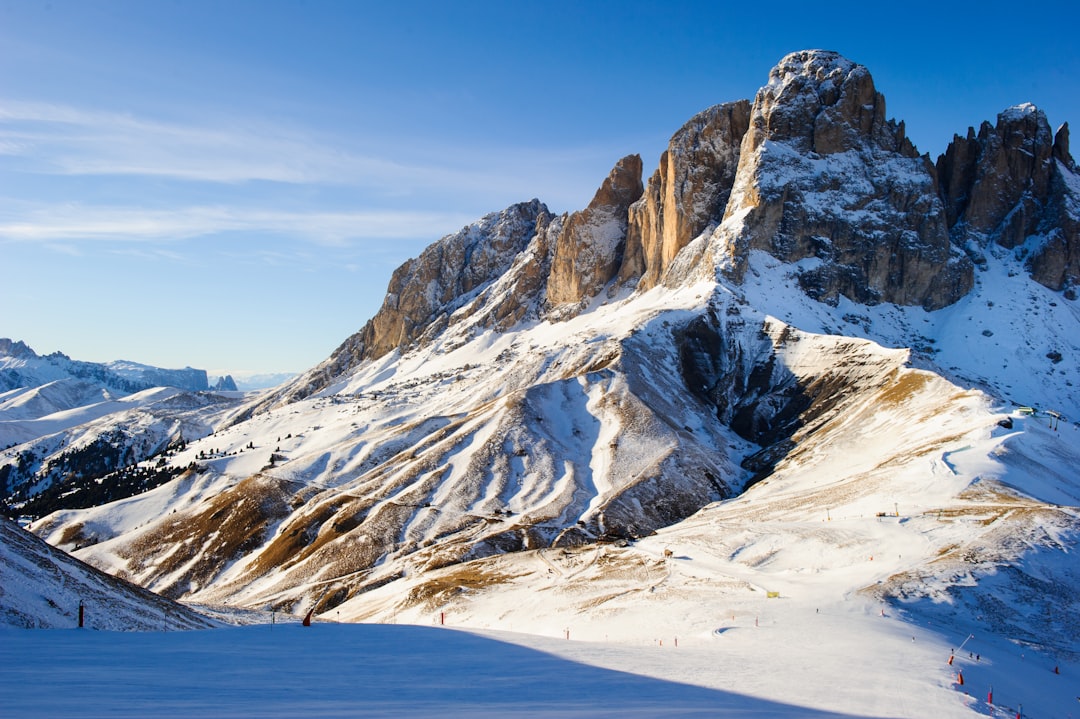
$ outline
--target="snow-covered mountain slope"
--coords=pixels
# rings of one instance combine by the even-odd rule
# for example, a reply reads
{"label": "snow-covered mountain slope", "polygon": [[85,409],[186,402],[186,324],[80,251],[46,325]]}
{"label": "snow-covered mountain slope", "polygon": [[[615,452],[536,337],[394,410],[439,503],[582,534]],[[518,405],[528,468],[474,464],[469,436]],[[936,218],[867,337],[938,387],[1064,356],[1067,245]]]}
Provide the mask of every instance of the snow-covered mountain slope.
{"label": "snow-covered mountain slope", "polygon": [[242,405],[242,399],[226,397],[216,393],[193,393],[171,388],[154,388],[121,397],[64,410],[30,420],[0,420],[0,431],[7,436],[27,435],[34,438],[13,445],[0,452],[0,484],[5,502],[12,511],[39,515],[59,506],[88,506],[127,495],[147,486],[150,474],[161,474],[149,486],[166,480],[169,468],[151,459],[184,445],[187,441],[208,435]]}
{"label": "snow-covered mountain slope", "polygon": [[[14,422],[29,421],[73,408],[102,402],[112,398],[112,394],[105,388],[93,383],[68,378],[53,381],[42,385],[12,389],[0,394],[0,421],[4,422],[5,436],[0,437],[0,445],[7,446],[16,442]],[[32,439],[35,435],[29,434],[25,439]]]}
{"label": "snow-covered mountain slope", "polygon": [[741,287],[748,304],[808,331],[867,338],[885,346],[912,348],[912,363],[936,372],[966,387],[978,387],[1005,404],[1055,411],[1076,421],[1080,414],[1080,305],[1037,283],[1016,281],[1023,271],[1023,262],[1012,252],[992,247],[975,273],[973,289],[958,302],[934,312],[891,304],[861,305],[841,297],[835,305],[805,301],[798,284],[800,274],[813,260],[792,265],[783,263],[762,252],[753,252],[747,277]]}
{"label": "snow-covered mountain slope", "polygon": [[[1075,302],[1075,169],[1060,131],[1043,163],[1015,181],[1042,211],[1023,244],[1010,232],[973,233],[975,209],[940,191],[935,166],[907,142],[865,69],[832,53],[812,51],[785,57],[754,102],[722,106],[679,131],[647,191],[634,181],[632,156],[619,161],[585,214],[554,217],[537,200],[512,206],[444,238],[396,272],[382,310],[325,362],[218,423],[213,433],[163,459],[179,476],[158,488],[103,506],[58,512],[35,522],[35,532],[93,564],[174,598],[323,614],[326,618],[429,621],[447,611],[464,624],[557,634],[573,625],[588,638],[642,641],[641,633],[722,642],[749,665],[768,670],[745,630],[768,613],[779,645],[794,648],[784,670],[812,663],[832,628],[890,618],[887,631],[867,634],[899,658],[900,639],[984,635],[1005,668],[1017,666],[1012,649],[1077,670],[1080,630],[1073,620],[1080,583],[1072,562],[1078,531],[1077,369],[1080,321]],[[954,174],[987,198],[998,129],[953,158]],[[801,705],[825,710],[844,667],[837,654],[815,674],[822,688]],[[1050,137],[1045,118],[1029,112],[1017,131]],[[866,662],[875,656],[853,632],[839,646]],[[614,238],[616,208],[628,216],[622,246]],[[923,680],[950,692],[950,669]],[[692,162],[717,171],[711,180],[685,166]],[[856,710],[884,714],[876,696]],[[1066,705],[1048,690],[1048,715]],[[1001,154],[1043,145],[1020,142]]]}
{"label": "snow-covered mountain slope", "polygon": [[[518,632],[590,642],[628,644],[671,652],[672,676],[704,683],[718,672],[724,687],[773,701],[796,701],[807,710],[847,711],[860,716],[1014,715],[1021,703],[1027,716],[1066,716],[1075,709],[1075,678],[1080,670],[1080,568],[1073,557],[1080,532],[1080,453],[1076,426],[1051,429],[1046,419],[1012,414],[1013,428],[1003,428],[980,391],[964,391],[931,374],[913,370],[835,413],[786,457],[769,477],[737,497],[706,507],[689,519],[632,542],[498,555],[433,571],[409,573],[399,581],[358,596],[325,614],[334,620],[429,623]],[[702,652],[690,667],[678,664],[681,651]],[[996,710],[981,699],[996,692]]]}
{"label": "snow-covered mountain slope", "polygon": [[79,626],[80,606],[83,614],[83,626],[87,628],[125,631],[172,630],[208,628],[216,624],[190,609],[104,573],[52,547],[7,519],[0,517],[0,625],[7,627],[36,628],[73,628]]}
{"label": "snow-covered mountain slope", "polygon": [[[51,516],[48,526],[93,525],[94,532],[70,533],[60,543],[99,541],[87,551],[105,562],[123,557],[130,576],[152,589],[179,594],[214,583],[204,598],[241,591],[252,601],[297,602],[312,592],[313,577],[350,576],[338,589],[349,595],[400,571],[387,555],[404,560],[431,546],[422,562],[440,564],[467,556],[646,533],[692,513],[702,505],[737,491],[748,475],[736,462],[752,446],[722,425],[708,405],[687,399],[670,321],[683,322],[693,315],[670,307],[699,305],[706,295],[690,287],[678,293],[665,290],[557,325],[545,324],[506,334],[487,333],[449,352],[441,343],[395,362],[393,373],[379,363],[323,395],[267,412],[194,443],[169,461],[179,465],[199,464],[199,481],[216,482],[223,489],[209,504],[181,504],[167,522],[152,519],[139,530],[114,523],[114,507]],[[215,556],[236,559],[233,565],[202,561],[188,573],[177,570],[210,549]],[[157,548],[181,543],[189,548],[165,561],[153,557]],[[238,531],[202,533],[223,521]],[[166,488],[127,502],[132,507]]]}

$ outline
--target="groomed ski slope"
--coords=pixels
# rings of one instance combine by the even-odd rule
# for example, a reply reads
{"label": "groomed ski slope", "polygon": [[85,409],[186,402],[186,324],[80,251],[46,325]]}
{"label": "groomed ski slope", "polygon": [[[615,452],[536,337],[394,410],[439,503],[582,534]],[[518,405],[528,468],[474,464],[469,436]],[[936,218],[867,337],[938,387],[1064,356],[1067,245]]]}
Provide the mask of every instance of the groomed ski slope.
{"label": "groomed ski slope", "polygon": [[[1013,717],[1022,702],[1025,717],[1068,717],[1067,693],[1076,688],[1075,677],[1054,674],[1044,663],[1016,661],[1000,643],[969,643],[951,668],[947,663],[950,647],[935,631],[910,626],[892,617],[854,611],[827,610],[803,618],[805,632],[776,632],[782,613],[756,627],[750,618],[716,635],[638,645],[588,642],[500,632],[467,632],[435,627],[317,623],[308,629],[295,623],[185,632],[117,633],[82,630],[0,631],[0,690],[5,718],[78,717],[267,718],[278,717],[716,717],[739,719],[843,717]],[[995,685],[995,706],[986,704],[989,683]],[[954,684],[957,668],[967,676],[964,688]],[[966,658],[966,649],[978,647],[980,662]],[[822,682],[823,675],[842,679]]]}

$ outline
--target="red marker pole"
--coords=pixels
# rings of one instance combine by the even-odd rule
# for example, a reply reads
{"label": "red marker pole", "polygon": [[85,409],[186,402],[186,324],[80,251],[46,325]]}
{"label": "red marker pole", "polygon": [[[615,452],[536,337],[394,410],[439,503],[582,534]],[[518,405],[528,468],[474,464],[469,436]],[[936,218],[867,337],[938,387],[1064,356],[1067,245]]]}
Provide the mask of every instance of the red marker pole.
{"label": "red marker pole", "polygon": [[84,628],[84,604],[80,601],[78,612],[78,628]]}

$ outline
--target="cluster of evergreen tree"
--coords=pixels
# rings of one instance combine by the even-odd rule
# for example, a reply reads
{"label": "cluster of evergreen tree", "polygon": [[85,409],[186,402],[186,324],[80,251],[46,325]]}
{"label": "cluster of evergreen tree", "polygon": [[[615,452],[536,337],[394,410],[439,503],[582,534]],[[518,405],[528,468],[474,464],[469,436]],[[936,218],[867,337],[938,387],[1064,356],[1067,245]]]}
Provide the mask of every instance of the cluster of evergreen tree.
{"label": "cluster of evergreen tree", "polygon": [[14,462],[0,466],[0,487],[5,497],[9,495],[14,487],[22,483],[22,481],[32,476],[38,459],[35,453],[29,450],[22,450],[15,458]]}
{"label": "cluster of evergreen tree", "polygon": [[[37,490],[38,483],[30,482],[22,484],[19,490],[7,495],[0,504],[0,513],[12,518],[19,516],[40,517],[60,509],[88,508],[131,496],[164,484],[188,469],[187,467],[174,467],[166,464],[166,457],[186,446],[182,439],[152,457],[158,460],[151,466],[140,466],[131,448],[102,436],[85,446],[70,450],[54,457],[39,475],[54,478],[46,488]],[[0,483],[6,481],[12,464],[0,469],[9,471],[0,479]]]}
{"label": "cluster of evergreen tree", "polygon": [[189,468],[161,465],[147,468],[133,465],[116,471],[98,479],[78,478],[53,485],[16,507],[7,507],[8,513],[37,518],[61,509],[89,508],[135,495],[164,484],[184,472]]}

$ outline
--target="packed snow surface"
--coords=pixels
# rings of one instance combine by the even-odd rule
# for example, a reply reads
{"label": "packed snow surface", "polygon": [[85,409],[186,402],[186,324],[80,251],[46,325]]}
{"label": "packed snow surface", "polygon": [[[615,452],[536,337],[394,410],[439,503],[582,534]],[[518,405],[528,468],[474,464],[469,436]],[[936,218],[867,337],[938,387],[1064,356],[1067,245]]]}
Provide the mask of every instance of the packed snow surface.
{"label": "packed snow surface", "polygon": [[[966,638],[944,637],[890,617],[833,608],[800,616],[780,608],[758,623],[746,616],[736,623],[719,618],[714,634],[695,637],[662,637],[646,645],[580,641],[498,632],[462,632],[439,627],[291,623],[188,632],[116,633],[72,629],[43,632],[0,630],[0,688],[6,717],[216,717],[221,718],[322,717],[725,717],[731,719],[846,717],[1013,717],[1021,703],[1026,717],[1067,717],[1076,678],[1054,674],[1044,661],[1025,662],[1003,643],[969,640],[950,667],[948,657]],[[779,631],[782,622],[800,622],[804,630],[795,633]],[[958,671],[966,675],[963,688],[955,684]],[[990,685],[994,686],[994,705],[986,703]],[[968,658],[968,649],[980,652],[978,661]]]}

